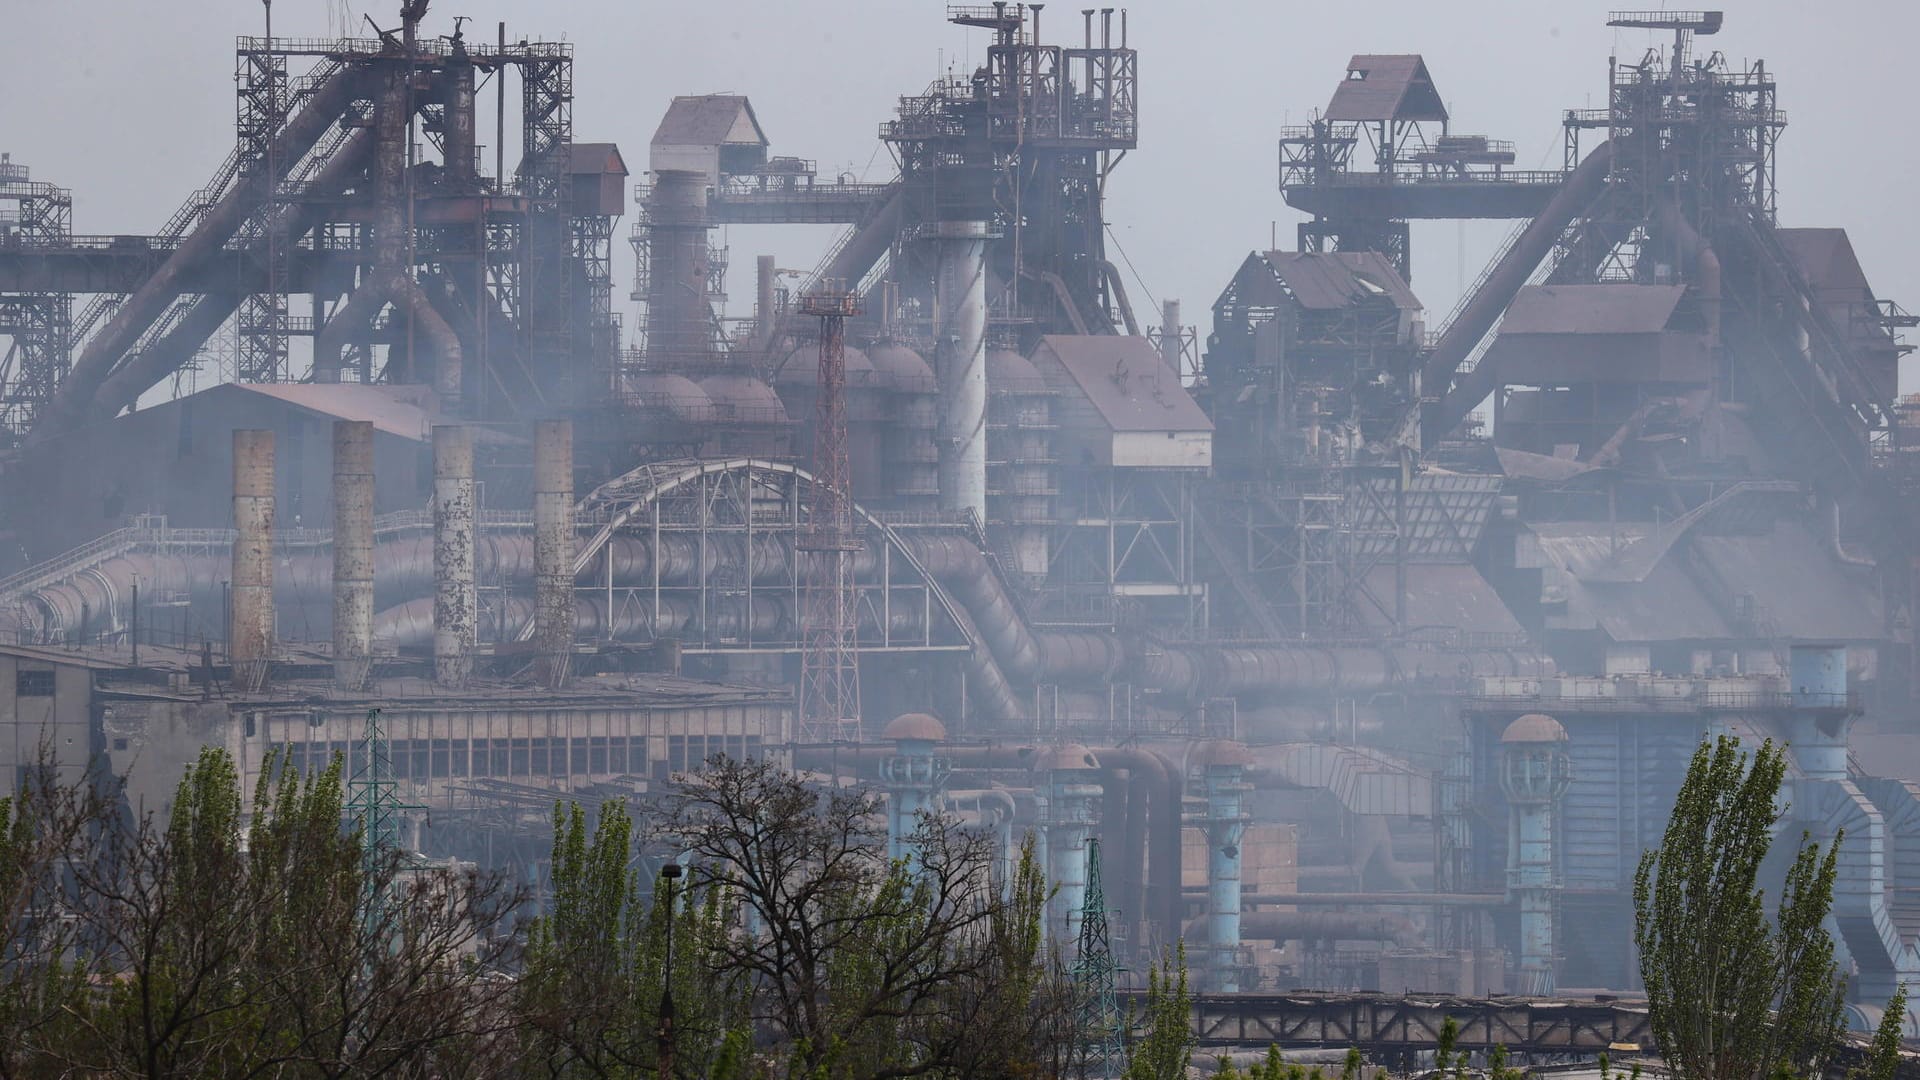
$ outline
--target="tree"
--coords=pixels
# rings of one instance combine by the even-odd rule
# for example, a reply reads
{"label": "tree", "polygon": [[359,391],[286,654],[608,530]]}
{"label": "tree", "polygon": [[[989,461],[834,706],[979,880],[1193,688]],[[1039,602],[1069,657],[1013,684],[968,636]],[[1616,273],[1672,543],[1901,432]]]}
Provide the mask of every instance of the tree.
{"label": "tree", "polygon": [[1759,876],[1781,813],[1775,808],[1786,769],[1784,752],[1768,740],[1749,758],[1735,738],[1722,736],[1696,749],[1659,849],[1644,853],[1635,878],[1635,932],[1654,1036],[1667,1063],[1685,1080],[1769,1080],[1784,1073],[1815,1076],[1842,1035],[1844,986],[1834,960],[1834,944],[1822,925],[1831,905],[1840,835],[1823,850],[1803,833],[1770,924]]}
{"label": "tree", "polygon": [[717,943],[715,969],[747,978],[751,1017],[791,1076],[904,1077],[932,1074],[989,1075],[1012,1045],[994,1048],[982,1038],[1011,1038],[1031,1020],[1014,1012],[1038,987],[1037,872],[1031,867],[1008,896],[993,881],[994,840],[936,817],[922,817],[910,839],[911,860],[888,861],[879,799],[873,793],[815,786],[769,763],[714,758],[702,772],[683,779],[666,800],[658,839],[685,858],[694,887],[717,891],[741,907],[742,929]]}
{"label": "tree", "polygon": [[670,906],[676,956],[673,971],[675,1074],[726,1078],[739,1064],[739,1049],[752,1033],[746,1028],[742,982],[718,965],[718,947],[733,925],[733,909],[716,890],[688,891],[673,899],[652,892],[632,869],[635,859],[632,822],[622,802],[603,803],[590,838],[583,809],[576,803],[556,808],[553,868],[554,893],[549,913],[531,926],[527,961],[516,1006],[527,1029],[527,1071],[550,1076],[624,1077],[657,1074],[660,1013]]}
{"label": "tree", "polygon": [[177,791],[169,823],[93,813],[93,798],[72,792],[46,801],[34,825],[66,843],[34,869],[43,893],[57,898],[49,913],[74,926],[73,948],[36,957],[45,970],[60,965],[87,986],[65,1002],[65,1020],[13,1042],[25,1067],[95,1075],[191,1076],[372,1075],[402,1069],[449,1075],[490,1071],[489,1050],[507,1030],[497,982],[488,975],[512,944],[487,933],[518,899],[496,879],[459,868],[409,866],[396,851],[367,885],[358,834],[343,827],[339,764],[309,779],[268,760],[249,810],[242,797],[238,772],[225,750],[209,749],[191,766]]}
{"label": "tree", "polygon": [[1178,1080],[1185,1077],[1197,1041],[1192,1032],[1191,1001],[1183,941],[1155,967],[1148,969],[1149,978],[1143,1018],[1145,1033],[1131,1050],[1125,1080]]}
{"label": "tree", "polygon": [[1893,1080],[1900,1062],[1902,1040],[1907,1016],[1907,996],[1906,983],[1901,983],[1888,1003],[1869,1049],[1865,1065],[1856,1075],[1862,1080]]}

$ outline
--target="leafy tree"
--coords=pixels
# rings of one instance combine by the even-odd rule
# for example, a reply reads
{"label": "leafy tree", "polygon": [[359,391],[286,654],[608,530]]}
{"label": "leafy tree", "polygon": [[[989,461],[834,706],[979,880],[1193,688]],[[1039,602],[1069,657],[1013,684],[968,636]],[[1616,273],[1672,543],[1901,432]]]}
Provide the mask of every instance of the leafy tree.
{"label": "leafy tree", "polygon": [[168,825],[99,811],[112,798],[71,791],[43,802],[33,827],[60,846],[31,868],[40,894],[51,899],[46,916],[74,927],[68,950],[39,953],[31,962],[86,984],[63,1002],[63,1023],[17,1033],[11,1043],[24,1071],[151,1076],[374,1075],[403,1068],[446,1075],[486,1072],[506,1026],[497,983],[485,974],[511,945],[485,934],[518,899],[496,879],[452,867],[410,867],[395,852],[368,878],[357,834],[343,828],[339,764],[310,779],[267,761],[249,810],[242,798],[238,772],[225,750],[209,749],[190,767],[178,790]]}
{"label": "leafy tree", "polygon": [[1125,1080],[1178,1080],[1186,1075],[1197,1040],[1192,1032],[1191,1002],[1184,945],[1184,941],[1148,973],[1149,978],[1143,1017],[1145,1032],[1131,1051]]}
{"label": "leafy tree", "polygon": [[1696,749],[1660,847],[1643,855],[1635,880],[1635,932],[1654,1036],[1667,1063],[1685,1080],[1768,1080],[1787,1072],[1816,1076],[1841,1035],[1844,986],[1834,960],[1834,944],[1822,925],[1831,905],[1839,836],[1824,851],[1803,834],[1770,924],[1758,877],[1780,815],[1776,807],[1786,767],[1784,752],[1768,740],[1749,758],[1735,738],[1723,736]]}
{"label": "leafy tree", "polygon": [[1856,1073],[1863,1080],[1893,1080],[1900,1062],[1901,1047],[1907,1013],[1907,998],[1906,983],[1901,983],[1888,1003],[1869,1049],[1865,1066]]}
{"label": "leafy tree", "polygon": [[739,983],[716,964],[718,944],[730,931],[733,911],[716,890],[670,898],[652,893],[634,872],[633,824],[622,802],[603,803],[590,838],[584,810],[576,803],[556,809],[553,863],[554,894],[549,914],[533,923],[517,1007],[528,1028],[526,1054],[529,1071],[552,1076],[624,1077],[657,1074],[661,999],[670,907],[672,911],[675,1074],[690,1076],[730,1077],[746,1065],[744,1000]]}

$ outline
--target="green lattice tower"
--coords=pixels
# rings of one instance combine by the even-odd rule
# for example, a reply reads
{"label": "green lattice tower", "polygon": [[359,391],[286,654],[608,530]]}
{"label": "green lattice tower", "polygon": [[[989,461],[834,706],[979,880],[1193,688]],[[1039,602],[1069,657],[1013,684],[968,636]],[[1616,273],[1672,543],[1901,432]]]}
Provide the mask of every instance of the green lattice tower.
{"label": "green lattice tower", "polygon": [[402,811],[419,807],[400,802],[391,757],[391,748],[381,723],[381,708],[373,707],[368,710],[363,731],[359,765],[349,782],[347,807],[359,827],[362,845],[362,881],[367,894],[364,916],[370,929],[383,925],[386,897],[379,892],[378,884],[385,871],[390,853],[400,850],[399,826]]}
{"label": "green lattice tower", "polygon": [[1085,1049],[1084,1076],[1101,1078],[1117,1076],[1125,1064],[1119,1012],[1115,990],[1116,968],[1112,952],[1101,877],[1098,839],[1087,840],[1087,882],[1073,975],[1082,992],[1080,1025]]}

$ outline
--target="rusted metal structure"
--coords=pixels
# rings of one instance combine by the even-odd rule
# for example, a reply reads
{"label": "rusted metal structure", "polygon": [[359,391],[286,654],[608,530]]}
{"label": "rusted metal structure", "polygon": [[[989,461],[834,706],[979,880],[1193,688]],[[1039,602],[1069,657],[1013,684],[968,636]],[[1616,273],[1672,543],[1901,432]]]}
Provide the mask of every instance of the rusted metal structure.
{"label": "rusted metal structure", "polygon": [[802,741],[814,742],[861,741],[861,715],[853,555],[862,546],[853,515],[853,494],[847,446],[845,320],[861,311],[859,295],[828,288],[801,295],[797,310],[800,314],[820,319],[815,450],[816,471],[806,526],[795,540],[796,558],[807,557],[812,563],[806,582],[799,705]]}

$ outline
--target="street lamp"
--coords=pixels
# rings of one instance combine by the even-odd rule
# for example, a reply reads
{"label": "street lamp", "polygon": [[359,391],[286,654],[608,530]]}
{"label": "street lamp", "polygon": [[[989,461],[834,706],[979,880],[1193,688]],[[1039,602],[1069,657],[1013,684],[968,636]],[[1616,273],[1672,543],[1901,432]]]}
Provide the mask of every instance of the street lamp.
{"label": "street lamp", "polygon": [[662,890],[667,908],[665,958],[663,968],[662,990],[658,1013],[657,1048],[657,1074],[664,1079],[673,1076],[673,1029],[675,1010],[671,987],[675,905],[674,884],[681,875],[683,869],[679,863],[670,861],[662,868]]}

